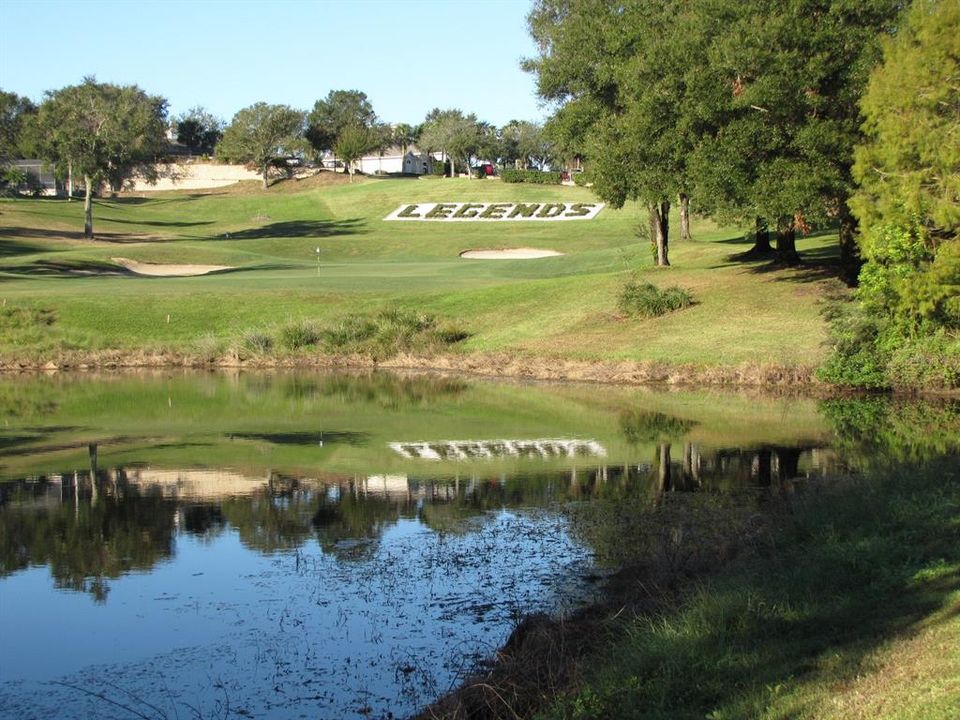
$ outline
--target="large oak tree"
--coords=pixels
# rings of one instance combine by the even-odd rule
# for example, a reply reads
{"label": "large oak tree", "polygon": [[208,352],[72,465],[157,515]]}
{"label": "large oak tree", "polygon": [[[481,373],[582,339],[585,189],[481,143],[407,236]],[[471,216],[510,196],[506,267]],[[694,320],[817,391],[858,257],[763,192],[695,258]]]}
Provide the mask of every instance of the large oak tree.
{"label": "large oak tree", "polygon": [[93,238],[92,196],[97,186],[106,181],[116,190],[139,167],[149,177],[154,173],[151,163],[165,149],[166,99],[149,95],[137,86],[122,86],[98,83],[92,78],[86,78],[83,83],[47,93],[38,113],[38,149],[42,157],[64,171],[70,166],[73,173],[83,177],[85,188],[84,236]]}
{"label": "large oak tree", "polygon": [[270,167],[285,156],[301,150],[304,114],[286,105],[273,105],[260,102],[237,112],[216,148],[217,156],[227,161],[248,163],[256,167],[262,176],[262,188],[268,188],[268,175]]}

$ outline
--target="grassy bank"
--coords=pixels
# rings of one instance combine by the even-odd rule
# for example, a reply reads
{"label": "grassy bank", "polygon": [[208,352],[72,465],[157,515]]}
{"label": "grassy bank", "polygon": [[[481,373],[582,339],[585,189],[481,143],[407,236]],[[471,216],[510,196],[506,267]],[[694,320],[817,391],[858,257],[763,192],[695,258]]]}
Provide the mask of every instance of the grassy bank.
{"label": "grassy bank", "polygon": [[[773,269],[764,263],[738,261],[733,256],[749,247],[740,230],[695,222],[694,241],[673,243],[671,269],[654,269],[647,241],[634,233],[642,218],[637,206],[603,210],[595,220],[582,222],[429,224],[385,222],[381,219],[403,203],[441,201],[594,201],[584,188],[510,185],[493,181],[384,179],[344,185],[289,181],[263,192],[244,185],[203,193],[176,192],[98,201],[95,208],[96,241],[80,238],[82,204],[49,199],[0,200],[0,360],[7,362],[59,362],[82,356],[93,362],[101,353],[218,356],[283,358],[326,353],[411,351],[419,356],[437,350],[436,335],[408,336],[401,343],[374,341],[369,345],[336,331],[388,315],[430,319],[445,351],[457,354],[509,353],[511,357],[653,362],[714,368],[749,364],[808,369],[824,360],[825,325],[820,312],[835,244],[830,236],[801,239],[800,248],[810,262],[798,270]],[[635,269],[640,280],[686,289],[695,304],[658,318],[625,318],[617,308],[618,294]],[[116,258],[145,262],[223,265],[232,269],[201,277],[142,277],[126,269]],[[458,254],[470,248],[538,247],[563,252],[563,256],[533,260],[463,260]],[[288,328],[305,324],[317,330],[322,339],[300,345],[284,342]]]}
{"label": "grassy bank", "polygon": [[955,718],[960,705],[960,476],[955,455],[917,468],[894,468],[854,480],[795,487],[790,494],[769,501],[777,505],[769,525],[758,527],[756,516],[726,513],[726,528],[703,534],[711,515],[709,502],[693,513],[675,506],[680,499],[664,499],[655,509],[613,507],[609,512],[634,521],[618,525],[618,545],[637,552],[613,587],[610,604],[563,623],[523,626],[503,651],[499,668],[427,712],[424,717],[655,718]]}

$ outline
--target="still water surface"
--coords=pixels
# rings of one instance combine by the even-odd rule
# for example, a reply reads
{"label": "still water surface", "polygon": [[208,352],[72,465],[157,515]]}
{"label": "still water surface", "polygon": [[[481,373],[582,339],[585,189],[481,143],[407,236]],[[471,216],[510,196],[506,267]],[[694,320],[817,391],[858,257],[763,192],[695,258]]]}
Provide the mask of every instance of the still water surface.
{"label": "still water surface", "polygon": [[426,377],[369,376],[160,374],[152,376],[0,378],[0,715],[24,718],[295,718],[404,717],[430,702],[491,657],[523,614],[569,612],[594,598],[622,555],[614,531],[580,525],[581,509],[610,503],[657,509],[673,496],[711,501],[735,496],[758,512],[769,494],[795,491],[871,464],[953,452],[960,423],[958,403],[898,403],[882,398],[825,401],[615,388],[490,383]]}

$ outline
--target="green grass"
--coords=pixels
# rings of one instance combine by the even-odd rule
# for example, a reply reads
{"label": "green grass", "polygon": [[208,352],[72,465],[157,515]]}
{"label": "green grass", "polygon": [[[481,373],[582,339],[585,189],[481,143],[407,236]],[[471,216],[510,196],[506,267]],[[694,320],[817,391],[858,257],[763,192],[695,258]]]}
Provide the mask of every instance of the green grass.
{"label": "green grass", "polygon": [[[229,466],[256,478],[274,471],[296,476],[312,476],[319,471],[376,474],[411,471],[410,464],[387,447],[393,441],[567,437],[594,438],[608,450],[604,462],[615,465],[651,458],[657,450],[654,441],[631,442],[622,431],[624,413],[659,413],[685,419],[691,428],[682,440],[714,448],[776,444],[820,446],[828,442],[829,430],[813,399],[752,398],[723,393],[687,392],[639,394],[630,388],[570,384],[555,386],[483,383],[428,377],[399,378],[385,373],[362,377],[311,374],[245,373],[238,376],[170,373],[166,374],[89,376],[82,374],[28,377],[0,376],[0,480],[85,467],[88,443],[99,443],[103,468],[143,462],[159,467]],[[237,439],[239,435],[314,434],[362,436],[363,443],[279,444]],[[453,463],[440,466],[426,460],[414,469],[427,473],[490,472],[490,464]],[[523,461],[531,468],[541,468],[543,461]],[[780,420],[787,415],[793,420],[787,425]]]}
{"label": "green grass", "polygon": [[[208,193],[157,193],[148,198],[102,199],[95,204],[95,242],[81,239],[82,203],[45,199],[0,200],[0,298],[5,308],[44,313],[54,321],[30,332],[12,329],[10,320],[0,316],[0,359],[40,359],[82,351],[144,349],[189,352],[203,341],[240,346],[244,336],[304,319],[325,328],[338,325],[347,315],[405,311],[431,314],[464,330],[470,337],[456,347],[465,352],[506,351],[517,354],[578,359],[627,359],[728,366],[754,362],[812,367],[824,359],[825,324],[818,311],[823,289],[821,262],[833,259],[833,237],[802,238],[799,248],[816,262],[804,269],[767,271],[761,264],[730,261],[730,256],[747,248],[740,231],[703,222],[693,224],[694,241],[673,243],[670,269],[652,268],[648,244],[633,232],[642,219],[637,206],[604,210],[591,222],[442,224],[382,222],[401,203],[441,201],[594,201],[585,188],[513,185],[484,180],[400,179],[322,186],[290,182],[262,191],[244,185]],[[615,306],[621,289],[634,270],[640,280],[684,288],[696,298],[695,306],[657,319],[623,318]],[[229,265],[236,269],[204,277],[148,278],[135,276],[113,262],[117,256],[145,262]],[[538,260],[470,261],[457,257],[465,249],[523,246],[555,249],[566,255]]]}
{"label": "green grass", "polygon": [[700,719],[773,718],[956,718],[960,707],[960,486],[956,455],[922,465],[890,469],[830,489],[811,487],[793,502],[767,549],[688,591],[676,609],[615,623],[610,629],[611,640],[597,656],[590,658],[585,683],[543,716],[549,718]]}

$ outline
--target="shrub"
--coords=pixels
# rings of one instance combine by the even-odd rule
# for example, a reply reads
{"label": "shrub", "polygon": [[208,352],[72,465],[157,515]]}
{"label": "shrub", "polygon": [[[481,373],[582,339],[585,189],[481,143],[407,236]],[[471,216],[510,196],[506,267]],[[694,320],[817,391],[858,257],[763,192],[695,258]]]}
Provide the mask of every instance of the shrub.
{"label": "shrub", "polygon": [[633,277],[625,283],[619,294],[617,306],[622,313],[628,316],[655,317],[692,305],[694,300],[691,294],[682,288],[674,286],[662,290],[651,283]]}
{"label": "shrub", "polygon": [[547,172],[531,170],[506,169],[501,172],[501,181],[509,183],[555,184],[561,184],[562,180],[562,173],[558,172]]}
{"label": "shrub", "polygon": [[325,329],[322,334],[324,346],[329,350],[350,351],[358,349],[358,345],[376,335],[376,325],[368,318],[357,315],[349,315],[332,328]]}
{"label": "shrub", "polygon": [[919,389],[923,388],[950,389],[960,387],[960,339],[952,338],[941,332],[931,336],[908,340],[891,352],[887,368],[887,375],[892,386],[905,389]]}
{"label": "shrub", "polygon": [[212,333],[207,333],[197,338],[194,342],[194,352],[203,360],[207,362],[212,362],[221,357],[226,352],[226,342]]}
{"label": "shrub", "polygon": [[580,172],[578,173],[573,173],[572,176],[573,182],[578,186],[587,186],[592,184],[587,177],[586,173]]}
{"label": "shrub", "polygon": [[279,342],[282,347],[289,350],[296,350],[317,344],[320,340],[321,336],[313,323],[305,320],[296,320],[288,323],[281,328],[279,334]]}
{"label": "shrub", "polygon": [[443,177],[448,173],[447,167],[447,163],[435,161],[432,166],[431,172],[432,176]]}
{"label": "shrub", "polygon": [[248,351],[258,354],[263,354],[269,352],[273,347],[274,342],[272,337],[268,334],[264,332],[255,330],[244,331],[241,341],[242,347]]}

